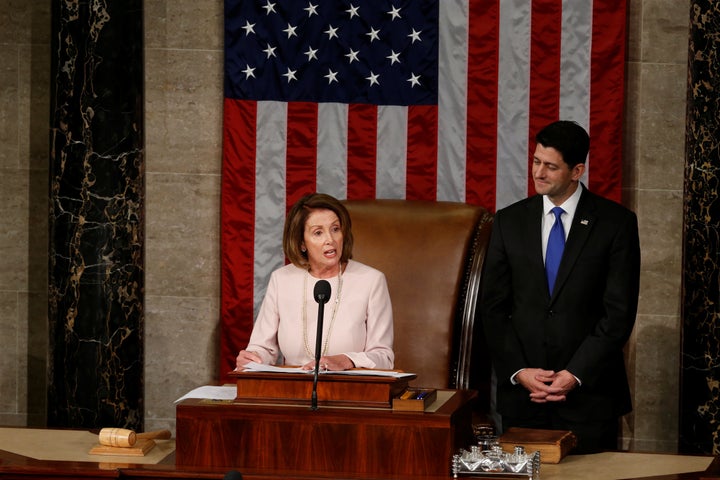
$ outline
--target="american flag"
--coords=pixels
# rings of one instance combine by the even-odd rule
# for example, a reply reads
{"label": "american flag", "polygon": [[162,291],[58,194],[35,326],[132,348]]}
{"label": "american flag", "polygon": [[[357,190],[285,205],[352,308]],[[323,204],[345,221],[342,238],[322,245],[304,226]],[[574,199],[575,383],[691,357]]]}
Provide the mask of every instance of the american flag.
{"label": "american flag", "polygon": [[589,129],[592,141],[585,183],[595,192],[619,201],[620,186],[626,8],[625,0],[225,0],[225,80],[221,244],[221,379],[234,367],[234,357],[247,343],[271,271],[284,264],[281,242],[286,209],[303,194],[318,190],[341,199],[394,198],[458,201],[482,205],[493,211],[533,193],[528,173],[535,131],[558,118],[574,120]]}

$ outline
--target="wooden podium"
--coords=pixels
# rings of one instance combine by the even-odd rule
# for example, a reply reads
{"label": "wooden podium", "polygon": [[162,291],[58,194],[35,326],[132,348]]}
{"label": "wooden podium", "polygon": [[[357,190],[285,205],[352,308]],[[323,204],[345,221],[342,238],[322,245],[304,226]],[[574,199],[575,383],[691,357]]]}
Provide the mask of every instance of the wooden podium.
{"label": "wooden podium", "polygon": [[[400,394],[407,388],[410,381],[416,378],[414,374],[402,377],[384,376],[373,376],[342,374],[322,373],[319,377],[317,387],[318,405],[337,406],[392,408],[392,398]],[[309,405],[313,384],[312,374],[255,372],[251,371],[230,372],[237,382],[237,396],[235,400],[239,402],[268,403],[287,403]]]}
{"label": "wooden podium", "polygon": [[[270,472],[284,470],[316,475],[376,476],[410,475],[417,476],[450,475],[452,454],[473,444],[471,409],[477,395],[475,391],[449,390],[439,392],[437,401],[424,412],[394,411],[391,407],[391,398],[371,401],[320,396],[321,390],[337,396],[354,384],[354,389],[343,396],[356,397],[359,391],[394,393],[398,385],[384,377],[363,377],[323,374],[318,381],[318,410],[310,410],[310,394],[303,400],[296,393],[308,387],[299,387],[297,382],[312,385],[312,375],[292,375],[267,373],[238,376],[238,393],[243,395],[233,401],[220,401],[189,399],[179,403],[176,408],[176,466],[222,467]],[[265,386],[263,391],[272,393],[259,395],[261,385]]]}

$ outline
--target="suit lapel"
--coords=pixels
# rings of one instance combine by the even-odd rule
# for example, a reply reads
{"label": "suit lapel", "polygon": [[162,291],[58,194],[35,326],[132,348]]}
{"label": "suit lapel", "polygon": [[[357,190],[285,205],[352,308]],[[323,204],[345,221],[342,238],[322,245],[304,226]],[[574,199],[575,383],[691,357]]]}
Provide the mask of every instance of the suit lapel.
{"label": "suit lapel", "polygon": [[567,280],[594,227],[596,219],[595,208],[595,203],[591,193],[583,186],[583,190],[574,216],[570,232],[568,237],[556,280],[552,298],[554,299],[557,294]]}

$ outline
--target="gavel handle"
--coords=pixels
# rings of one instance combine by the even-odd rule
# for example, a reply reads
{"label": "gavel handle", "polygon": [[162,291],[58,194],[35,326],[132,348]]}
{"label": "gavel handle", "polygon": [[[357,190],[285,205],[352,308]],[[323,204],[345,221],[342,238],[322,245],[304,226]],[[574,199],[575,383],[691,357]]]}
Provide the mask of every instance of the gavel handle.
{"label": "gavel handle", "polygon": [[136,433],[136,438],[141,439],[171,439],[171,432],[166,429],[158,430],[141,433]]}

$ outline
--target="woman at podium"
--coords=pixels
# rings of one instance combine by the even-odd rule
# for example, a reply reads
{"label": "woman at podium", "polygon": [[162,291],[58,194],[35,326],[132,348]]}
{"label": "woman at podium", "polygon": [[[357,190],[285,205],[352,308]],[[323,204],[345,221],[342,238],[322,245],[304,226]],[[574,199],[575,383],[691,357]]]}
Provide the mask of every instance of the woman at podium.
{"label": "woman at podium", "polygon": [[352,368],[393,369],[394,364],[392,307],[384,273],[352,259],[353,238],[349,213],[339,201],[330,195],[314,193],[305,196],[292,206],[286,218],[283,234],[283,250],[290,263],[276,270],[272,274],[247,347],[239,352],[236,362],[238,369],[249,362],[276,364],[280,362],[310,370],[315,368],[317,330],[319,307],[314,295],[315,284],[321,280],[329,282],[331,289],[329,299],[324,303],[320,357],[320,368],[324,370],[344,370]]}

